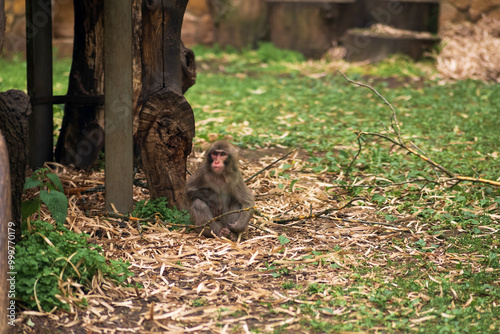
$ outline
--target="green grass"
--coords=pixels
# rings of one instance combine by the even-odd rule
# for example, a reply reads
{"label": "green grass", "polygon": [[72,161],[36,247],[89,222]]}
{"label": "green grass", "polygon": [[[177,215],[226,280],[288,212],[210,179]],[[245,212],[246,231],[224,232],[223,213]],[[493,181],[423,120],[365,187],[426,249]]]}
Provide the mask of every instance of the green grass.
{"label": "green grass", "polygon": [[27,81],[26,76],[27,72],[26,63],[23,58],[22,54],[16,54],[12,59],[8,59],[0,58],[0,67],[3,69],[0,73],[0,91],[6,91],[10,89],[16,89],[21,90],[27,92]]}
{"label": "green grass", "polygon": [[[238,145],[252,147],[278,145],[303,148],[312,154],[319,153],[311,162],[313,166],[326,167],[335,172],[347,166],[357,148],[354,130],[380,132],[384,130],[381,124],[390,125],[391,111],[372,91],[350,84],[326,64],[308,67],[299,54],[279,50],[263,43],[259,50],[238,52],[234,50],[225,51],[219,48],[194,47],[198,66],[197,82],[185,95],[195,111],[196,122],[203,122],[196,130],[197,137],[206,139],[210,133],[231,134]],[[416,88],[409,83],[390,89],[387,82],[425,76],[430,65],[421,66],[403,57],[395,57],[376,65],[354,66],[345,72],[351,79],[371,84],[395,107],[404,138],[410,139],[431,158],[456,173],[472,176],[480,176],[496,180],[500,177],[500,169],[491,167],[498,163],[500,134],[500,85],[469,80],[441,85],[435,73],[428,74],[432,79],[426,79]],[[387,146],[373,144],[368,146],[358,162],[365,173],[401,174],[401,168],[411,170],[416,164],[421,171],[427,164],[416,159],[406,159],[387,151]],[[26,64],[19,54],[11,60],[0,59],[0,91],[19,89],[26,91]],[[65,94],[71,63],[69,59],[55,59],[54,64],[54,95]],[[62,117],[60,105],[55,107],[56,131]],[[322,73],[319,79],[305,74]]]}
{"label": "green grass", "polygon": [[[16,54],[10,59],[0,58],[0,68],[2,69],[0,72],[0,92],[6,91],[12,89],[23,90],[21,91],[27,92],[27,69],[24,55],[20,54]],[[71,65],[71,58],[54,58],[53,63],[53,95],[63,95],[67,94],[69,76]],[[54,113],[54,143],[55,143],[61,127],[62,119],[64,114],[63,105],[54,105],[53,111]]]}
{"label": "green grass", "polygon": [[[437,264],[422,257],[420,251],[411,256],[400,256],[391,260],[391,250],[381,243],[383,251],[376,256],[371,255],[367,257],[367,263],[338,272],[336,279],[350,281],[347,285],[339,284],[317,283],[301,286],[287,279],[281,285],[283,296],[294,296],[294,300],[279,306],[284,309],[302,314],[301,323],[304,329],[322,332],[357,331],[367,331],[397,333],[415,331],[421,333],[496,333],[500,327],[500,290],[498,286],[498,258],[491,255],[482,268],[472,264],[463,265],[460,261],[454,267],[448,263]],[[319,263],[315,262],[306,267],[292,268],[291,273],[303,274],[308,271],[312,276]],[[407,243],[403,248],[424,251],[423,242]],[[446,241],[438,242],[434,246],[438,252],[446,247]],[[468,245],[474,247],[478,246],[478,241],[468,240]],[[339,267],[331,263],[331,269],[334,273]],[[280,265],[269,265],[274,269],[280,269]],[[362,255],[353,253],[351,257],[362,257]],[[482,245],[492,240],[481,240]],[[444,253],[454,254],[453,250]],[[327,260],[322,266],[329,265]],[[452,238],[451,242],[455,241],[462,242]]]}
{"label": "green grass", "polygon": [[[375,269],[368,263],[353,270],[346,279],[352,282],[347,290],[326,284],[302,286],[286,279],[291,271],[301,272],[302,266],[292,269],[270,263],[275,278],[285,278],[281,286],[283,292],[315,303],[289,303],[280,307],[309,316],[301,321],[303,328],[312,332],[367,331],[374,328],[382,332],[497,333],[500,327],[499,236],[500,223],[489,214],[499,214],[500,192],[498,188],[481,184],[462,183],[452,188],[437,187],[431,184],[424,185],[381,188],[348,188],[352,196],[366,197],[381,208],[396,202],[398,213],[418,214],[420,222],[435,237],[435,243],[422,239],[393,241],[401,249],[416,249],[415,256],[401,261],[385,258],[386,249],[377,255],[387,266]],[[275,58],[263,59],[259,52],[248,50],[226,54],[219,50],[195,49],[199,69],[197,83],[185,95],[195,111],[197,137],[207,139],[209,134],[231,135],[239,145],[250,147],[282,146],[303,148],[310,153],[309,167],[314,171],[326,170],[337,174],[345,170],[357,150],[355,131],[382,132],[391,125],[391,110],[370,90],[347,83],[328,63],[306,63],[296,58],[283,63]],[[500,180],[500,85],[470,80],[442,84],[432,63],[417,63],[397,56],[376,65],[351,66],[344,73],[351,79],[370,84],[394,106],[404,140],[410,140],[432,159],[456,174]],[[372,175],[396,182],[418,177],[434,178],[434,173],[425,161],[391,149],[389,143],[368,138],[351,176],[344,179],[343,184]],[[471,262],[437,265],[420,254],[435,252],[469,254],[478,258]],[[348,308],[339,316],[335,316],[335,308]],[[382,213],[380,217],[392,221],[394,217]],[[462,274],[449,276],[455,270]],[[323,319],[322,314],[334,314]],[[335,187],[330,194],[335,197]]]}
{"label": "green grass", "polygon": [[[318,79],[303,74],[305,66],[298,61],[290,63],[263,62],[256,51],[247,51],[241,55],[212,53],[206,49],[202,49],[197,59],[199,68],[197,82],[185,95],[194,109],[197,122],[204,122],[197,129],[197,137],[208,138],[208,133],[231,134],[241,146],[259,146],[282,145],[290,147],[301,147],[310,152],[337,152],[347,153],[318,159],[314,163],[329,166],[333,172],[348,164],[357,147],[353,130],[380,132],[385,131],[381,125],[390,126],[391,111],[374,93],[367,89],[350,84],[329,68],[319,68],[318,72],[324,72],[324,76]],[[361,76],[359,67],[345,73],[352,79],[371,84],[395,107],[404,138],[410,139],[429,156],[455,172],[471,176],[479,175],[497,180],[500,176],[499,170],[491,167],[493,162],[498,161],[500,136],[498,129],[500,125],[500,85],[488,84],[470,80],[443,85],[436,80],[426,79],[420,88],[406,85],[390,89],[384,79],[392,76],[413,78],[414,73],[424,75],[415,63],[398,61],[388,62],[378,70],[375,66],[367,66]],[[406,159],[388,152],[387,146],[371,145],[362,160],[364,171],[377,173],[387,169],[380,164],[395,164],[390,172],[408,169],[416,164],[423,169],[426,163]],[[401,72],[402,67],[411,68]]]}
{"label": "green grass", "polygon": [[[26,80],[27,70],[24,55],[20,54],[16,54],[10,59],[0,58],[0,67],[2,70],[0,73],[0,91],[5,91],[11,89],[18,89],[27,92],[27,78]],[[71,58],[54,58],[53,63],[53,95],[62,95],[66,94],[68,85],[69,73],[71,65]]]}

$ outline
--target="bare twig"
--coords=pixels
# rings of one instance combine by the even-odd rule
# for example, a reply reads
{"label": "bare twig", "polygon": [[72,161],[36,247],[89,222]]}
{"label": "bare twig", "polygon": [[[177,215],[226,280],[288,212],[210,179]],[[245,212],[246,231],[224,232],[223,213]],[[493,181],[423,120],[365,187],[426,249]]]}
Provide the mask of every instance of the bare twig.
{"label": "bare twig", "polygon": [[339,70],[337,71],[349,82],[353,84],[367,88],[371,90],[384,101],[385,104],[389,106],[392,111],[392,118],[393,130],[398,137],[399,141],[402,142],[401,137],[401,135],[399,123],[396,116],[396,112],[392,105],[375,89],[369,85],[359,82],[354,81],[348,78]]}
{"label": "bare twig", "polygon": [[354,132],[357,134],[358,150],[348,167],[346,173],[347,176],[350,173],[352,166],[359,156],[362,150],[362,145],[361,141],[363,140],[360,133],[358,132]]}
{"label": "bare twig", "polygon": [[302,220],[312,219],[317,218],[320,216],[328,214],[333,211],[338,211],[343,209],[349,205],[353,202],[357,200],[364,200],[364,198],[353,198],[346,203],[340,207],[336,208],[329,208],[322,211],[316,213],[310,212],[309,215],[294,217],[287,219],[275,220],[272,222],[279,224],[284,224],[290,222]]}
{"label": "bare twig", "polygon": [[298,204],[282,213],[277,216],[280,217],[284,215],[293,210],[301,205],[301,203]]}
{"label": "bare twig", "polygon": [[222,214],[211,219],[205,223],[200,225],[195,226],[193,225],[192,227],[198,228],[207,226],[213,222],[217,220],[219,220],[223,217],[231,214],[238,213],[246,211],[255,210],[256,208],[256,206],[252,206],[254,207],[250,207],[236,210],[226,212]]}
{"label": "bare twig", "polygon": [[406,150],[416,156],[425,161],[436,169],[444,173],[450,178],[446,181],[456,180],[457,182],[455,185],[463,181],[477,182],[484,183],[495,186],[500,186],[500,182],[476,177],[472,177],[457,175],[434,161],[427,157],[424,152],[411,142],[410,143],[413,147],[408,146],[403,140],[401,136],[400,126],[399,125],[394,107],[376,90],[372,87],[370,85],[354,81],[346,77],[342,72],[338,71],[347,81],[353,84],[367,88],[372,91],[383,100],[385,104],[389,106],[392,111],[392,132],[396,135],[396,139],[384,134],[359,131],[355,131],[358,143],[358,151],[349,165],[347,171],[348,174],[355,161],[359,156],[362,149],[362,144],[363,136],[374,136],[382,138]]}
{"label": "bare twig", "polygon": [[290,155],[296,151],[296,149],[293,149],[293,150],[287,153],[287,154],[280,158],[276,160],[261,170],[245,180],[246,184],[248,182],[260,174],[269,169],[274,165],[280,161],[286,158]]}
{"label": "bare twig", "polygon": [[[424,177],[420,177],[420,178],[411,179],[406,181],[394,183],[379,184],[367,185],[334,185],[329,187],[334,188],[382,188],[394,186],[398,186],[417,182],[421,182],[438,184],[441,182],[432,180]],[[448,180],[450,179],[445,179]]]}
{"label": "bare twig", "polygon": [[367,132],[356,132],[357,135],[360,136],[364,135],[373,136],[379,137],[391,142],[395,145],[400,147],[406,150],[420,158],[435,167],[440,170],[446,174],[450,177],[456,177],[456,175],[449,171],[444,167],[433,161],[429,158],[418,152],[414,149],[409,147],[405,144],[386,135],[377,133]]}
{"label": "bare twig", "polygon": [[177,227],[196,228],[205,227],[214,221],[218,220],[225,216],[236,213],[253,210],[257,207],[253,207],[245,208],[226,212],[222,214],[211,219],[205,223],[200,225],[186,224],[176,224],[160,220],[156,216],[144,218],[139,218],[121,214],[113,212],[106,212],[109,217],[121,219],[128,221],[139,222],[149,222],[160,223],[168,226]]}
{"label": "bare twig", "polygon": [[500,182],[486,179],[480,178],[469,177],[460,175],[454,175],[456,176],[447,180],[450,181],[458,181],[457,184],[463,181],[466,181],[478,183],[483,183],[491,185],[500,187]]}
{"label": "bare twig", "polygon": [[368,221],[351,219],[336,217],[325,216],[321,213],[316,213],[318,214],[313,214],[306,216],[295,217],[285,220],[278,220],[273,222],[277,224],[282,224],[299,221],[304,220],[319,218],[327,219],[337,221],[341,221],[346,222],[363,224],[368,225],[381,225],[393,227],[397,227],[396,225],[388,223],[380,222],[372,222]]}
{"label": "bare twig", "polygon": [[380,225],[394,227],[396,228],[397,226],[393,224],[381,222],[373,222],[361,220],[357,220],[344,218],[334,217],[321,217],[319,218],[323,218],[336,221],[342,221],[346,222],[363,224],[368,225]]}
{"label": "bare twig", "polygon": [[156,216],[144,218],[139,218],[121,214],[113,212],[107,212],[108,217],[121,219],[126,221],[137,222],[135,223],[147,222],[160,223],[168,226],[177,227],[188,227],[193,228],[197,226],[192,225],[180,224],[176,224],[160,220]]}

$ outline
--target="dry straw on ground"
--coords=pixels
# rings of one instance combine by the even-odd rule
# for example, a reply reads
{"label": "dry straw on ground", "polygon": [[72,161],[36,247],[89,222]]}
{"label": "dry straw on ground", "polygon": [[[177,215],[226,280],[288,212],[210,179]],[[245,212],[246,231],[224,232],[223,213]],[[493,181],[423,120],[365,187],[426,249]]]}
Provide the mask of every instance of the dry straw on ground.
{"label": "dry straw on ground", "polygon": [[500,82],[500,21],[488,18],[484,18],[476,23],[465,23],[458,25],[453,25],[446,27],[442,27],[440,34],[442,38],[442,51],[436,56],[437,62],[437,68],[441,75],[447,78],[461,80],[471,78],[486,81]]}
{"label": "dry straw on ground", "polygon": [[[500,82],[500,20],[484,18],[476,23],[467,22],[459,24],[451,24],[440,28],[439,36],[441,40],[439,48],[430,55],[436,59],[436,67],[442,79],[447,80],[457,80],[474,79],[489,82]],[[364,33],[377,33],[400,37],[411,36],[419,38],[427,38],[433,35],[426,32],[420,32],[404,30],[381,24],[375,24]],[[328,51],[328,57],[332,62],[334,66],[344,70],[345,64],[339,60],[345,58],[345,47],[335,47]]]}
{"label": "dry straw on ground", "polygon": [[[474,254],[445,253],[445,240],[435,237],[429,227],[420,223],[416,216],[399,215],[397,198],[380,209],[368,201],[358,201],[335,215],[339,217],[372,221],[383,221],[387,213],[398,219],[389,223],[393,226],[340,222],[326,218],[295,222],[284,225],[272,223],[268,218],[256,217],[251,228],[238,243],[220,239],[208,239],[184,230],[170,231],[160,224],[148,224],[140,234],[134,224],[104,217],[103,200],[101,192],[70,196],[70,207],[67,225],[72,231],[89,233],[93,242],[102,245],[106,258],[130,260],[132,271],[136,274],[128,282],[141,288],[117,286],[109,281],[96,278],[89,292],[75,292],[75,297],[87,299],[89,306],[85,308],[72,306],[70,313],[57,311],[50,315],[27,310],[18,316],[17,330],[21,329],[26,333],[35,333],[45,326],[69,333],[156,333],[162,331],[173,333],[212,333],[247,332],[251,329],[270,332],[286,324],[288,332],[305,333],[300,321],[314,321],[313,315],[300,313],[303,305],[313,305],[319,300],[326,303],[333,298],[339,298],[326,293],[304,293],[310,284],[326,284],[344,289],[349,287],[353,268],[369,265],[386,272],[386,280],[390,281],[402,274],[387,264],[391,262],[412,263],[420,253],[412,247],[398,247],[391,241],[395,238],[409,245],[419,240],[439,246],[438,250],[427,254],[427,258],[441,273],[461,275],[454,267],[457,262],[468,263],[475,269],[478,265]],[[332,180],[340,176],[327,173],[308,173],[300,156],[301,152],[296,152],[273,169],[260,174],[250,182],[249,186],[256,195],[258,208],[265,216],[282,218],[303,215],[333,207],[340,207],[350,199],[343,190],[326,191]],[[60,168],[56,171],[66,188],[75,188],[93,186],[104,183],[103,173],[84,174]],[[346,293],[343,297],[348,307],[340,306],[318,313],[317,318],[323,321],[337,315],[348,316],[361,300]],[[259,159],[245,158],[244,176],[251,176],[276,159],[276,156],[259,156]],[[134,188],[134,200],[147,198],[142,188]],[[356,181],[355,185],[371,183],[376,176],[367,176]],[[425,314],[413,318],[409,326],[417,328]],[[432,298],[422,293],[411,297],[417,302]],[[286,281],[302,288],[288,290],[281,287]],[[289,178],[280,177],[278,172],[284,167]],[[278,236],[285,236],[290,241],[283,245]]]}

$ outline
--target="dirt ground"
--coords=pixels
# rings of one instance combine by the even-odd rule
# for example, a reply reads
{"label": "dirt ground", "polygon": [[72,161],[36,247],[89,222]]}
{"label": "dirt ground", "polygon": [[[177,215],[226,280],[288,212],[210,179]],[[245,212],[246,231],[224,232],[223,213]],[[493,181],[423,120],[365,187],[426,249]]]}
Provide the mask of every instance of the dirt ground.
{"label": "dirt ground", "polygon": [[[273,219],[291,218],[342,206],[350,200],[343,189],[325,190],[338,175],[308,172],[306,166],[307,154],[299,150],[249,182],[249,186],[256,196],[256,204],[262,216],[255,216],[251,227],[239,242],[201,237],[195,233],[182,230],[172,231],[160,224],[151,224],[145,227],[141,235],[134,224],[106,217],[104,210],[104,194],[99,192],[71,196],[67,224],[71,230],[89,233],[93,242],[101,245],[107,258],[128,260],[135,275],[128,281],[132,285],[140,284],[141,288],[117,286],[109,281],[93,282],[91,290],[86,292],[87,307],[72,307],[70,312],[58,311],[50,314],[33,311],[18,311],[16,325],[10,333],[155,333],[163,331],[173,333],[215,333],[260,331],[271,332],[286,325],[286,332],[300,333],[304,331],[299,321],[310,320],[312,315],[300,314],[300,308],[282,308],[284,303],[314,303],[318,298],[324,301],[334,297],[318,293],[305,300],[297,295],[297,290],[285,290],[283,283],[291,283],[306,287],[310,284],[321,283],[343,287],[348,286],[351,270],[360,260],[383,268],[387,259],[379,253],[384,253],[383,246],[393,238],[409,239],[430,238],[418,225],[417,218],[400,216],[391,205],[380,211],[363,199],[327,217],[276,224]],[[240,152],[244,177],[249,177],[285,154],[288,150],[276,148]],[[52,165],[66,188],[94,187],[105,182],[103,173],[84,173]],[[381,222],[381,213],[390,213],[400,218],[389,226],[346,222],[330,219],[334,217]],[[135,186],[134,200],[149,198],[146,190]],[[201,151],[190,158],[190,168],[201,161]],[[393,257],[409,257],[402,249],[400,254],[389,254]],[[289,177],[280,176],[284,166]],[[373,250],[378,248],[379,256],[373,256]],[[340,308],[333,311],[339,314],[346,311]],[[327,318],[332,315],[325,313],[320,316]],[[286,237],[287,243],[280,236]]]}

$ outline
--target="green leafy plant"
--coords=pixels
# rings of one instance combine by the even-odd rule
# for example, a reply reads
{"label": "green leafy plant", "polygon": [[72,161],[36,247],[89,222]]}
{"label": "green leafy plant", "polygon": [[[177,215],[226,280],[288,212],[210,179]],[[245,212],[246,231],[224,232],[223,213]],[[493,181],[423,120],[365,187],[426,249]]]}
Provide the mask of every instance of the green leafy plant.
{"label": "green leafy plant", "polygon": [[39,197],[29,200],[23,202],[21,209],[23,219],[26,219],[33,214],[41,209],[41,205],[42,203],[46,205],[56,222],[62,225],[67,217],[68,201],[64,194],[64,190],[61,182],[56,174],[50,172],[48,168],[41,168],[34,172],[32,176],[26,179],[24,190],[39,188]]}
{"label": "green leafy plant", "polygon": [[55,308],[62,308],[69,311],[69,304],[78,301],[85,304],[85,299],[75,296],[82,285],[84,290],[90,288],[93,277],[98,274],[102,277],[110,279],[115,282],[120,284],[134,274],[128,270],[129,263],[118,260],[108,260],[100,253],[101,247],[87,244],[88,235],[76,233],[61,225],[55,226],[45,221],[36,221],[31,224],[31,229],[25,233],[22,240],[16,246],[16,298],[20,299],[27,308],[49,311]]}
{"label": "green leafy plant", "polygon": [[282,288],[285,289],[294,289],[298,287],[296,283],[290,280],[288,281],[284,281],[286,282],[282,283]]}
{"label": "green leafy plant", "polygon": [[287,268],[284,267],[280,269],[277,271],[271,273],[273,274],[271,274],[273,278],[277,278],[282,276],[283,275],[287,276],[288,274],[289,276],[290,272]]}
{"label": "green leafy plant", "polygon": [[306,287],[306,292],[312,294],[318,293],[322,293],[329,288],[326,284],[313,283],[313,284],[308,285],[307,289]]}
{"label": "green leafy plant", "polygon": [[278,238],[279,241],[281,245],[284,245],[290,242],[290,240],[286,237],[284,235],[280,235]]}
{"label": "green leafy plant", "polygon": [[[179,210],[176,208],[168,208],[168,200],[163,197],[155,199],[149,200],[142,200],[136,203],[135,209],[131,214],[132,216],[140,218],[157,217],[162,220],[168,222],[185,225],[191,225],[189,213],[185,210]],[[172,227],[172,229],[179,228],[177,227]]]}
{"label": "green leafy plant", "polygon": [[191,302],[192,307],[200,307],[208,305],[208,300],[204,298],[197,298]]}

